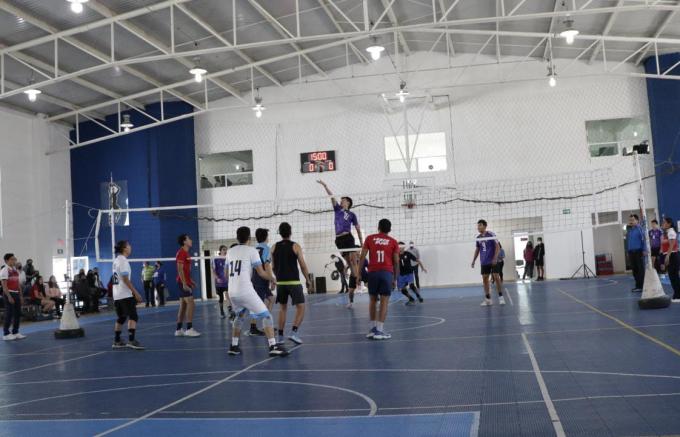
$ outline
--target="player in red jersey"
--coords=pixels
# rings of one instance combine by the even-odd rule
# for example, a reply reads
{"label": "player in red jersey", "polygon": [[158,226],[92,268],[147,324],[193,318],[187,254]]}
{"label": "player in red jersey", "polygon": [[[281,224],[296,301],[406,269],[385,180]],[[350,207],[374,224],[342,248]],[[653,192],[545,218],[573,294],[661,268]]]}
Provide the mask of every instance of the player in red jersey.
{"label": "player in red jersey", "polygon": [[[384,323],[386,318],[391,292],[396,286],[396,279],[398,275],[399,263],[399,246],[397,241],[388,235],[391,230],[391,222],[387,219],[380,219],[378,226],[379,233],[370,235],[366,238],[361,252],[359,265],[363,265],[367,254],[369,258],[368,267],[368,286],[370,301],[369,311],[372,328],[366,338],[379,340],[391,339],[391,335],[384,332]],[[376,305],[380,299],[380,309],[378,317],[376,317]],[[361,281],[360,275],[357,282]]]}
{"label": "player in red jersey", "polygon": [[[186,234],[182,234],[178,238],[179,249],[176,256],[177,271],[178,273],[177,280],[180,293],[180,303],[177,320],[177,327],[175,333],[175,337],[198,337],[202,334],[194,329],[192,324],[195,306],[193,295],[193,288],[196,286],[191,277],[191,266],[192,260],[189,251],[192,246],[192,239]],[[182,328],[185,317],[187,322],[187,328],[185,332]]]}

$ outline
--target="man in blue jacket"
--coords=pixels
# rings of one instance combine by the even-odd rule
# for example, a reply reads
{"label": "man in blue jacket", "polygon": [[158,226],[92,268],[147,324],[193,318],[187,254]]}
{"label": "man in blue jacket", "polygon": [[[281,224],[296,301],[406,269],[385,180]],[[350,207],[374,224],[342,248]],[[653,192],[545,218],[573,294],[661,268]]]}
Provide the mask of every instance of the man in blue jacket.
{"label": "man in blue jacket", "polygon": [[646,247],[644,231],[639,223],[639,216],[635,214],[630,214],[627,230],[626,243],[630,263],[635,281],[635,288],[631,291],[636,292],[641,292],[643,287],[645,271],[644,264],[644,257],[646,254]]}

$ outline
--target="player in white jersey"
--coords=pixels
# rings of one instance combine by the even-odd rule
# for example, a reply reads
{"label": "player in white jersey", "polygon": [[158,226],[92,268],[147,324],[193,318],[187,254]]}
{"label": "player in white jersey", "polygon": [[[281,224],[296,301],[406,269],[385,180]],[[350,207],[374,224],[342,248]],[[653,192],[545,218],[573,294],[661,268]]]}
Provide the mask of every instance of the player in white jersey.
{"label": "player in white jersey", "polygon": [[232,340],[228,354],[233,355],[239,355],[241,351],[239,344],[241,329],[244,320],[249,312],[252,317],[262,319],[264,331],[268,341],[270,356],[285,356],[289,353],[283,346],[277,345],[273,325],[273,318],[267,307],[257,293],[252,283],[252,275],[253,269],[265,280],[275,283],[275,277],[263,268],[259,252],[254,248],[247,245],[250,240],[250,228],[241,226],[237,231],[237,240],[240,244],[228,250],[227,259],[229,271],[229,293],[233,309],[237,316],[233,321]]}
{"label": "player in white jersey", "polygon": [[[117,319],[115,323],[115,339],[112,348],[115,349],[128,348],[138,350],[143,350],[144,348],[135,338],[136,327],[138,319],[136,304],[142,302],[142,298],[135,288],[130,279],[131,275],[131,268],[127,258],[130,254],[132,249],[130,244],[126,241],[119,241],[115,247],[115,252],[117,256],[113,263],[113,296]],[[128,320],[129,341],[127,344],[121,340],[122,325]]]}

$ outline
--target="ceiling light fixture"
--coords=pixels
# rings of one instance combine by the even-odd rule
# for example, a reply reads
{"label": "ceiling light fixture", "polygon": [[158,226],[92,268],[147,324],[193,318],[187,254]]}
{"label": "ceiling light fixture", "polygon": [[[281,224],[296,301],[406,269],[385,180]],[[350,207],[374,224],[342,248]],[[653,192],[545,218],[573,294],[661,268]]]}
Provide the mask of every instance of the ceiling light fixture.
{"label": "ceiling light fixture", "polygon": [[262,105],[262,98],[259,94],[259,88],[257,88],[257,94],[254,99],[255,103],[255,104],[252,108],[255,114],[256,118],[261,118],[263,112],[266,108]]}
{"label": "ceiling light fixture", "polygon": [[548,69],[549,85],[551,87],[555,87],[557,84],[556,75],[557,77],[555,66],[552,61],[549,61]]}
{"label": "ceiling light fixture", "polygon": [[134,126],[130,119],[130,115],[128,114],[123,114],[122,117],[123,119],[121,124],[120,125],[124,132],[129,132]]}
{"label": "ceiling light fixture", "polygon": [[574,28],[574,20],[568,16],[563,22],[565,29],[559,35],[564,38],[567,44],[571,45],[574,41],[576,36],[578,36],[580,32]]}
{"label": "ceiling light fixture", "polygon": [[89,1],[90,0],[66,0],[70,5],[71,11],[75,13],[79,14],[83,12],[84,8],[83,4]]}
{"label": "ceiling light fixture", "polygon": [[378,41],[377,37],[373,37],[373,45],[366,48],[366,51],[370,53],[372,59],[375,61],[379,60],[383,51],[385,50],[385,47],[379,44]]}
{"label": "ceiling light fixture", "polygon": [[25,90],[24,93],[27,95],[30,102],[34,102],[37,100],[37,96],[42,93],[41,90],[32,88],[32,89]]}
{"label": "ceiling light fixture", "polygon": [[207,72],[207,70],[203,69],[197,65],[188,71],[190,74],[194,75],[194,81],[198,83],[202,82],[203,78],[203,77]]}
{"label": "ceiling light fixture", "polygon": [[406,89],[406,83],[405,81],[401,81],[400,86],[400,91],[395,94],[399,99],[401,103],[404,103],[409,93]]}

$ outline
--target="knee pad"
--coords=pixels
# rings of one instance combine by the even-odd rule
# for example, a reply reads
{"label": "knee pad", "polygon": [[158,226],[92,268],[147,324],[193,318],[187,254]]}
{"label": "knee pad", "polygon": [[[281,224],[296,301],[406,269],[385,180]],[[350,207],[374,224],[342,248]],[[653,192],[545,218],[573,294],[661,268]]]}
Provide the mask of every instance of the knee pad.
{"label": "knee pad", "polygon": [[125,317],[118,317],[116,322],[121,325],[124,324],[127,318]]}
{"label": "knee pad", "polygon": [[138,321],[138,316],[139,315],[135,314],[134,315],[129,317],[130,320],[136,322]]}
{"label": "knee pad", "polygon": [[273,319],[271,314],[269,311],[265,311],[260,313],[252,315],[256,319],[262,319],[263,325],[266,329],[266,327],[273,328]]}
{"label": "knee pad", "polygon": [[410,284],[410,289],[414,291],[414,292],[418,290],[417,289],[415,285],[414,284]]}

